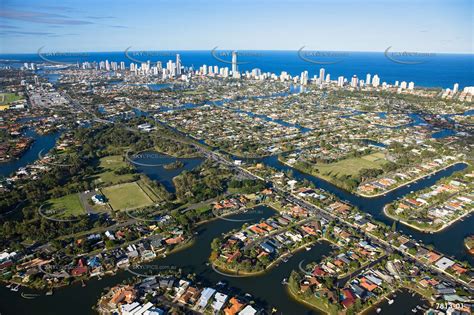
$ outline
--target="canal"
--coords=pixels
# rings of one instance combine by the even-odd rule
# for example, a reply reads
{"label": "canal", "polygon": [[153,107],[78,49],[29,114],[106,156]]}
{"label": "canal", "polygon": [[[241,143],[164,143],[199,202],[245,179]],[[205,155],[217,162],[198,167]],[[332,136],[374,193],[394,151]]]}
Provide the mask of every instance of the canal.
{"label": "canal", "polygon": [[32,128],[27,128],[22,134],[27,137],[32,138],[34,141],[28,149],[17,159],[4,163],[0,163],[0,177],[2,176],[6,177],[17,171],[18,169],[26,166],[29,164],[35,162],[39,158],[38,155],[40,152],[44,155],[51,149],[53,148],[56,142],[60,135],[60,132],[50,133],[51,134],[41,135],[37,134]]}
{"label": "canal", "polygon": [[[301,180],[305,179],[315,184],[315,186],[331,193],[357,207],[362,211],[368,213],[375,219],[391,226],[394,221],[383,214],[383,207],[387,204],[406,195],[413,191],[417,191],[428,187],[434,184],[439,180],[452,174],[457,171],[465,169],[467,165],[462,163],[456,164],[427,177],[405,186],[399,188],[379,197],[367,198],[353,194],[317,177],[304,173],[284,164],[279,161],[277,156],[271,156],[261,159],[261,162],[280,171],[291,171],[296,180]],[[471,265],[474,264],[474,259],[466,250],[464,246],[464,238],[472,233],[472,228],[474,225],[474,216],[470,215],[462,220],[458,221],[449,227],[437,233],[430,234],[421,232],[399,223],[396,229],[407,235],[411,235],[416,240],[420,240],[426,245],[434,245],[436,249],[447,255],[451,256],[462,261],[468,261]]]}
{"label": "canal", "polygon": [[[295,253],[286,263],[282,263],[261,276],[242,278],[226,277],[217,273],[209,266],[208,261],[211,251],[210,245],[213,239],[234,229],[239,229],[244,222],[240,222],[218,219],[198,226],[196,238],[194,244],[165,258],[157,259],[147,264],[154,266],[159,266],[163,270],[167,268],[173,269],[180,268],[186,273],[195,273],[203,285],[215,285],[220,281],[225,281],[232,292],[244,294],[249,293],[265,307],[274,307],[278,310],[278,314],[320,314],[293,300],[287,295],[286,286],[281,283],[284,278],[288,278],[291,270],[297,270],[299,264],[302,260],[309,261],[319,260],[324,256],[330,254],[331,248],[328,242],[317,243],[308,251],[303,250]],[[105,288],[113,286],[127,279],[133,278],[134,275],[127,271],[122,271],[113,276],[106,276],[99,280],[95,278],[86,282],[86,287],[82,287],[80,282],[71,286],[56,290],[52,296],[46,296],[45,293],[22,288],[19,292],[12,292],[4,286],[0,287],[0,294],[3,300],[0,306],[0,312],[7,315],[22,314],[67,314],[74,315],[93,314],[91,306],[95,305],[98,299]],[[237,214],[229,218],[244,220],[249,223],[254,223],[271,216],[275,213],[271,208],[260,206],[252,212]],[[25,299],[21,297],[21,292],[28,293],[40,293],[35,299]],[[141,269],[147,269],[145,264]]]}

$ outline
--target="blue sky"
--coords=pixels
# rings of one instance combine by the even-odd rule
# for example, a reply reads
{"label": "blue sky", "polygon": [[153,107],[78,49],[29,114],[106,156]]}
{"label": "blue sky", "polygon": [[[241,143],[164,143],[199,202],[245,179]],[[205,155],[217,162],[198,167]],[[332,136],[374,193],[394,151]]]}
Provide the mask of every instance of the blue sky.
{"label": "blue sky", "polygon": [[66,52],[89,51],[122,51],[131,45],[134,50],[209,50],[216,46],[220,49],[234,49],[297,50],[304,45],[309,50],[364,51],[383,51],[389,46],[398,51],[465,53],[473,53],[473,0],[307,0],[303,1],[259,0],[223,0],[219,1],[189,0],[137,0],[133,1],[113,0],[52,1],[48,0],[0,0],[0,53],[34,53],[43,45],[45,50]]}

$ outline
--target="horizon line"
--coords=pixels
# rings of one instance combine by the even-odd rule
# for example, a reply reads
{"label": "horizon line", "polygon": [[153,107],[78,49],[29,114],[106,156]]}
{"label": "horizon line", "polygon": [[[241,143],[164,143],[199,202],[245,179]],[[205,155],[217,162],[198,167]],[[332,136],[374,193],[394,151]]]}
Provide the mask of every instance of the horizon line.
{"label": "horizon line", "polygon": [[[214,49],[168,49],[152,50],[154,49],[142,50],[138,49],[136,50],[129,50],[132,52],[212,52]],[[430,54],[455,55],[474,55],[474,51],[468,52],[436,52],[430,51],[430,52],[411,50],[395,50],[395,49],[391,52],[402,53],[407,52],[407,53]],[[384,54],[386,50],[379,51],[371,50],[331,50],[309,49],[303,51],[312,52],[333,52],[356,53],[379,53]],[[97,51],[71,50],[62,50],[46,51],[43,53],[53,52],[76,53],[123,53],[128,49],[126,48],[123,50],[101,50]],[[298,49],[294,50],[286,49],[216,49],[216,51],[251,51],[274,52],[298,52]],[[38,50],[34,52],[1,52],[0,55],[25,55],[38,54]]]}

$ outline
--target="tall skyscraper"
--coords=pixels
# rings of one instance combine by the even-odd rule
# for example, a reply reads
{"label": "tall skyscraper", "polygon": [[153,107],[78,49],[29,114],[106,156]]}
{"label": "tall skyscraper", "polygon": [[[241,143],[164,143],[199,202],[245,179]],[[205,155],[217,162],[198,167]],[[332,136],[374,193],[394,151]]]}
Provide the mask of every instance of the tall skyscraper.
{"label": "tall skyscraper", "polygon": [[453,94],[457,93],[459,89],[459,84],[457,83],[455,83],[453,89]]}
{"label": "tall skyscraper", "polygon": [[358,83],[358,79],[356,75],[353,75],[352,79],[351,80],[351,87],[356,88]]}
{"label": "tall skyscraper", "polygon": [[339,87],[343,87],[344,83],[344,78],[343,76],[339,76],[338,78],[337,85]]}
{"label": "tall skyscraper", "polygon": [[325,74],[325,69],[323,68],[321,68],[319,72],[319,83],[323,83],[324,82]]}
{"label": "tall skyscraper", "polygon": [[380,84],[380,79],[377,74],[375,74],[372,80],[372,84],[374,87],[378,87]]}
{"label": "tall skyscraper", "polygon": [[365,84],[367,85],[367,86],[371,84],[371,75],[369,72],[366,76]]}
{"label": "tall skyscraper", "polygon": [[236,76],[238,71],[237,62],[237,53],[238,52],[234,51],[232,53],[232,75],[235,77]]}
{"label": "tall skyscraper", "polygon": [[180,55],[178,54],[176,54],[176,76],[180,76],[181,74],[181,64]]}

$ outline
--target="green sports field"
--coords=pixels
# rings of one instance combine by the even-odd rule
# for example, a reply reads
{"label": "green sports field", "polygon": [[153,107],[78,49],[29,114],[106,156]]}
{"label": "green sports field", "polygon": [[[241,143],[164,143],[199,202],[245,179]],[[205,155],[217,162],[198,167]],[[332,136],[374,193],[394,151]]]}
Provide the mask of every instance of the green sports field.
{"label": "green sports field", "polygon": [[155,204],[140,187],[136,182],[131,182],[133,183],[128,183],[116,185],[108,187],[101,189],[103,194],[105,195],[109,203],[114,210],[136,209],[148,206]]}

